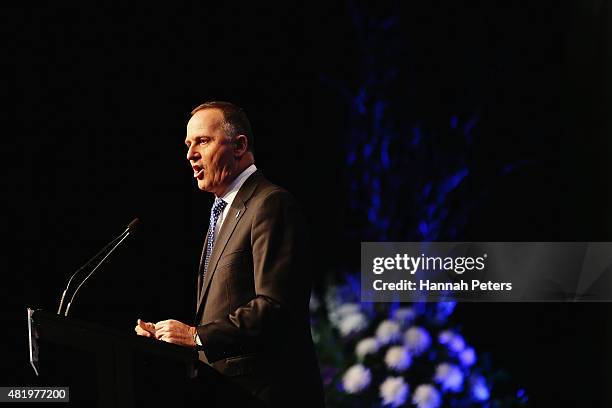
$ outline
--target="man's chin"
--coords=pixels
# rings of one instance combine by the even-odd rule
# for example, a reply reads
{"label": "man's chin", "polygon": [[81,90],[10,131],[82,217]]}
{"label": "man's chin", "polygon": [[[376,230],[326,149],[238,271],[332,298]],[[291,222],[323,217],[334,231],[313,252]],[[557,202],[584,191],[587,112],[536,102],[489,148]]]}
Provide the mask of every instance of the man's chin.
{"label": "man's chin", "polygon": [[202,191],[208,191],[206,183],[202,180],[197,180],[197,184],[199,189]]}

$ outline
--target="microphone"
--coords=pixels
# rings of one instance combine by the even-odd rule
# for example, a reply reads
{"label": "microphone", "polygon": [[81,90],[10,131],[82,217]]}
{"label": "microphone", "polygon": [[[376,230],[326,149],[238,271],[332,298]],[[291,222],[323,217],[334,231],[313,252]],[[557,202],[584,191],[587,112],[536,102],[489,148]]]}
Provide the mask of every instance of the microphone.
{"label": "microphone", "polygon": [[74,292],[69,302],[65,311],[64,316],[67,316],[71,305],[77,292],[83,284],[104,261],[117,247],[128,236],[135,231],[140,221],[138,218],[136,218],[130,222],[127,227],[120,235],[115,238],[91,258],[75,272],[71,276],[62,294],[57,314],[61,315],[64,301],[69,289],[70,285],[73,280],[80,272],[91,264],[95,260],[104,253],[112,246],[112,247],[104,257],[82,281]]}
{"label": "microphone", "polygon": [[134,232],[138,226],[140,222],[139,218],[136,218],[130,222],[124,232]]}

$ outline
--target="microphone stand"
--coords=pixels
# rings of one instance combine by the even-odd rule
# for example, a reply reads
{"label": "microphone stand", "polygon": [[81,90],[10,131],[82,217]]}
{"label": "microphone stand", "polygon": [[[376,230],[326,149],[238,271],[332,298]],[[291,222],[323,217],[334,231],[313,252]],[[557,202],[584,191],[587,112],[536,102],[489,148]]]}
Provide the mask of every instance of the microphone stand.
{"label": "microphone stand", "polygon": [[72,304],[77,293],[81,287],[87,280],[98,268],[116,248],[130,235],[130,231],[127,231],[123,237],[104,257],[92,270],[83,280],[77,287],[74,292],[70,300],[67,305],[64,315],[67,317],[70,309],[71,304]]}
{"label": "microphone stand", "polygon": [[76,292],[81,286],[101,264],[115,249],[135,228],[139,224],[139,219],[135,218],[121,234],[106,245],[75,272],[72,275],[68,281],[61,297],[57,314],[62,316],[62,310],[66,295],[74,278],[95,260],[98,258],[112,246],[113,247],[80,284],[73,295],[65,311],[64,316],[67,316],[68,310]]}

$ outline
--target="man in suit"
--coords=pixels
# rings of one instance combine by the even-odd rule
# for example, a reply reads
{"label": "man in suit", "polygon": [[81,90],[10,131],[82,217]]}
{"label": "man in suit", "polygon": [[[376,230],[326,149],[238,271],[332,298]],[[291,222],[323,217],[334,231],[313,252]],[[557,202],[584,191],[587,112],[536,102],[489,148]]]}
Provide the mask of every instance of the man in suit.
{"label": "man in suit", "polygon": [[323,406],[322,386],[310,331],[308,306],[311,284],[303,218],[295,200],[288,192],[266,180],[254,164],[253,135],[249,121],[241,108],[226,102],[209,102],[194,108],[187,126],[187,156],[200,189],[215,194],[215,199],[199,268],[195,327],[172,319],[150,324],[139,320],[135,330],[140,335],[188,347],[196,347],[200,360],[232,380],[269,406]]}

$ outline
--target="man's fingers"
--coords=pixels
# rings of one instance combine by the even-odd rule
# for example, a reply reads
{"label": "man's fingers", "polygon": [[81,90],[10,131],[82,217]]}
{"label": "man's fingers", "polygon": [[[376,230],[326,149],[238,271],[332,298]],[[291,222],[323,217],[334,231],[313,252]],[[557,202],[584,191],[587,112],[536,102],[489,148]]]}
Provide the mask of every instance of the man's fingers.
{"label": "man's fingers", "polygon": [[154,325],[157,329],[165,327],[167,327],[173,320],[169,319],[171,320],[165,320],[157,322]]}
{"label": "man's fingers", "polygon": [[192,346],[192,335],[189,326],[179,321],[172,319],[165,320],[154,323],[148,323],[138,319],[137,322],[138,324],[135,329],[138,334],[155,338],[161,341],[188,346]]}
{"label": "man's fingers", "polygon": [[157,339],[161,339],[162,336],[166,335],[166,337],[169,333],[169,331],[166,327],[162,327],[162,328],[155,331],[154,335]]}
{"label": "man's fingers", "polygon": [[139,326],[135,326],[135,331],[138,335],[146,337],[152,337],[152,335],[150,332],[143,329]]}
{"label": "man's fingers", "polygon": [[156,325],[152,323],[141,321],[143,320],[139,319],[137,321],[139,327],[148,332],[152,334],[154,334],[156,329]]}
{"label": "man's fingers", "polygon": [[142,327],[143,329],[148,330],[155,329],[155,324],[149,322],[145,322],[140,319],[138,319],[138,325]]}

